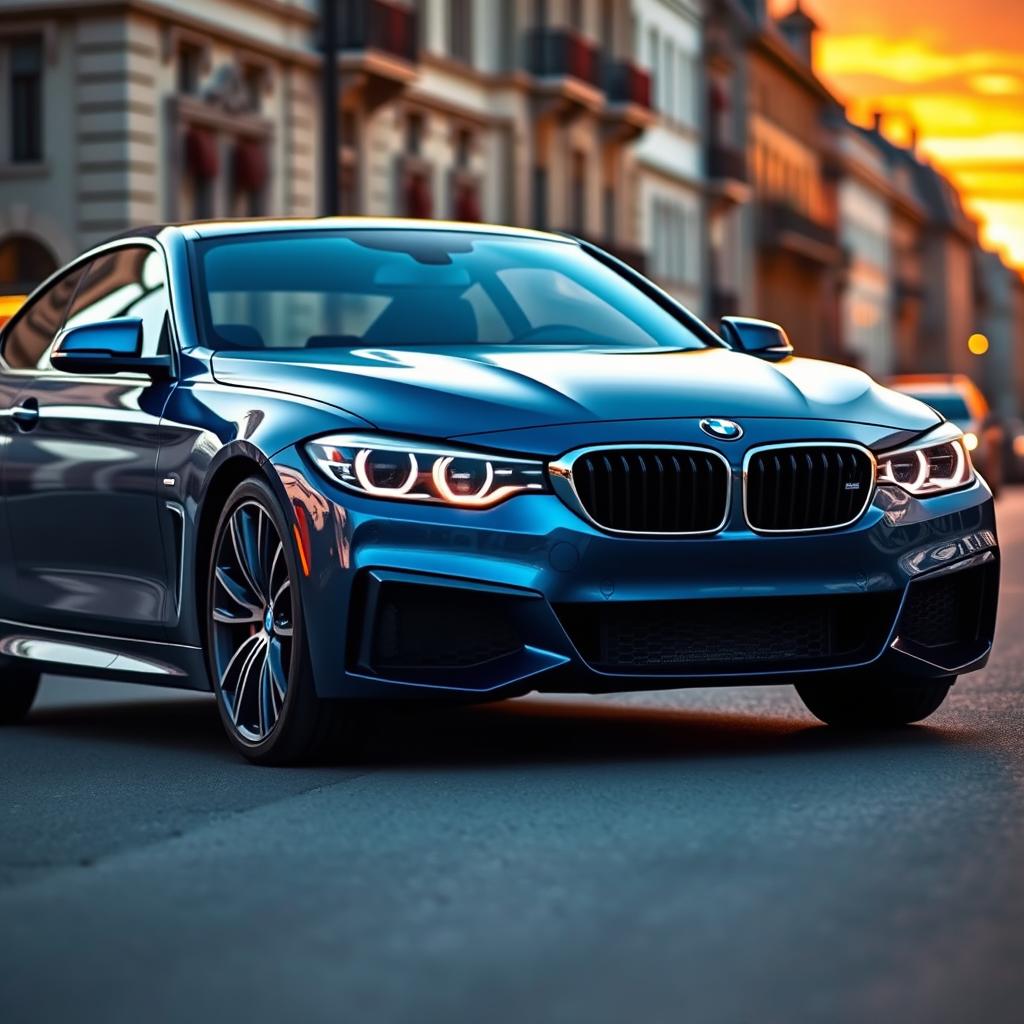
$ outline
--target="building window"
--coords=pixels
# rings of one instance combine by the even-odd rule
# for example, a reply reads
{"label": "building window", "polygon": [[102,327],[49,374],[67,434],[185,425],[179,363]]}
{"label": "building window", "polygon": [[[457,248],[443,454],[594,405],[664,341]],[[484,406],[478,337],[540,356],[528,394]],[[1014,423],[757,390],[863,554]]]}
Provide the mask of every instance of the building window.
{"label": "building window", "polygon": [[199,46],[189,43],[182,43],[178,49],[177,83],[178,92],[185,95],[196,95],[199,91],[203,61],[203,51]]}
{"label": "building window", "polygon": [[685,206],[668,200],[656,199],[652,205],[652,268],[654,276],[668,283],[681,284],[694,284],[698,278],[694,247],[697,226],[694,213]]}
{"label": "building window", "polygon": [[614,0],[602,0],[601,13],[601,39],[603,47],[610,55],[617,52],[616,42]]}
{"label": "building window", "polygon": [[536,165],[533,172],[533,225],[539,229],[546,229],[548,225],[548,175],[547,168],[542,165]]}
{"label": "building window", "polygon": [[614,242],[617,234],[616,228],[617,212],[615,185],[609,184],[604,187],[603,198],[603,223],[605,239],[610,243]]}
{"label": "building window", "polygon": [[697,88],[694,72],[694,62],[691,56],[681,49],[678,58],[679,120],[691,126],[696,126],[698,121],[696,103]]}
{"label": "building window", "polygon": [[215,215],[215,185],[220,173],[220,141],[215,132],[200,126],[190,126],[184,135],[184,172],[182,176],[183,193],[180,205],[186,216],[195,219],[209,218]]}
{"label": "building window", "polygon": [[648,56],[647,60],[652,80],[652,96],[655,106],[663,110],[662,95],[661,51],[659,31],[652,27],[648,32]]}
{"label": "building window", "polygon": [[339,209],[342,214],[352,215],[359,212],[359,174],[358,121],[355,111],[346,108],[341,114],[341,165],[339,185]]}
{"label": "building window", "polygon": [[10,152],[12,162],[37,162],[43,159],[42,128],[42,70],[43,64],[42,41],[38,36],[15,40],[10,47],[10,79],[11,127]]}
{"label": "building window", "polygon": [[467,170],[470,164],[473,146],[473,133],[467,129],[460,129],[457,134],[456,138],[455,153],[455,160],[457,168],[461,170]]}
{"label": "building window", "polygon": [[568,21],[570,27],[578,32],[582,32],[584,27],[583,22],[584,20],[582,0],[570,0]]}
{"label": "building window", "polygon": [[424,118],[422,114],[413,113],[408,116],[406,127],[406,139],[405,150],[409,155],[417,156],[421,154],[424,131]]}
{"label": "building window", "polygon": [[581,151],[574,151],[571,160],[571,172],[569,206],[570,214],[570,230],[577,234],[583,234],[585,230],[586,218],[586,155]]}
{"label": "building window", "polygon": [[468,64],[472,64],[473,54],[472,38],[473,34],[472,0],[449,0],[449,53],[451,57]]}
{"label": "building window", "polygon": [[666,115],[674,120],[678,120],[679,114],[679,109],[677,101],[675,77],[675,47],[670,40],[666,40],[665,45],[663,70],[664,88],[664,95],[663,108]]}
{"label": "building window", "polygon": [[246,65],[242,71],[242,82],[246,98],[247,110],[258,114],[262,107],[263,97],[268,78],[267,68],[257,65]]}

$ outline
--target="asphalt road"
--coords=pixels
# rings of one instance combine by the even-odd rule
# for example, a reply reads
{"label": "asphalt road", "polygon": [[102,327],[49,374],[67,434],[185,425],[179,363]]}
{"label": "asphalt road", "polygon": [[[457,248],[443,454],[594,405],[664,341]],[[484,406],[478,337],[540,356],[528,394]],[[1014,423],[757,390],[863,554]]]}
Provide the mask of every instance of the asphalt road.
{"label": "asphalt road", "polygon": [[188,1021],[411,1022],[856,1021],[1021,1021],[1024,1008],[1024,492],[1000,501],[1004,579],[997,649],[987,671],[963,678],[930,724],[864,739],[817,728],[788,688],[680,692],[597,699],[531,699],[397,723],[375,739],[365,764],[297,770],[257,769],[241,763],[226,745],[210,699],[105,683],[49,679],[27,725],[0,733],[0,1021]]}

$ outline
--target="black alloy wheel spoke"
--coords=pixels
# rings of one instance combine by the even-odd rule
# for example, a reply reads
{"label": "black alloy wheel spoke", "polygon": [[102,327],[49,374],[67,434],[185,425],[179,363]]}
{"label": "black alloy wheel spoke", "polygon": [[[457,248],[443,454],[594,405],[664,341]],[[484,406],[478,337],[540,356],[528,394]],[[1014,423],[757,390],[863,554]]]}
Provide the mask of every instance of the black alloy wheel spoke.
{"label": "black alloy wheel spoke", "polygon": [[288,691],[293,630],[291,578],[283,542],[272,519],[258,502],[248,500],[234,509],[220,535],[213,567],[211,622],[210,627],[221,701],[234,728],[247,742],[260,742],[270,735],[283,711]]}

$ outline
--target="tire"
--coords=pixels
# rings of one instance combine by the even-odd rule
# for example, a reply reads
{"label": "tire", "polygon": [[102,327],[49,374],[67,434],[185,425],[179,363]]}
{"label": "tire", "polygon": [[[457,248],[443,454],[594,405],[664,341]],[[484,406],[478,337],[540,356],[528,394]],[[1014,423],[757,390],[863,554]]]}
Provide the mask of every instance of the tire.
{"label": "tire", "polygon": [[870,729],[902,726],[921,721],[940,708],[956,676],[930,680],[898,675],[883,680],[864,674],[795,685],[798,694],[809,711],[825,724],[836,727]]}
{"label": "tire", "polygon": [[250,762],[265,765],[285,765],[310,761],[334,748],[341,749],[355,734],[355,708],[346,702],[321,700],[314,691],[298,581],[297,560],[287,523],[269,484],[256,477],[243,481],[230,495],[216,525],[207,576],[206,625],[207,662],[221,720],[234,747]]}
{"label": "tire", "polygon": [[12,668],[0,671],[0,726],[17,724],[25,718],[32,706],[38,691],[40,678],[39,673],[19,668]]}

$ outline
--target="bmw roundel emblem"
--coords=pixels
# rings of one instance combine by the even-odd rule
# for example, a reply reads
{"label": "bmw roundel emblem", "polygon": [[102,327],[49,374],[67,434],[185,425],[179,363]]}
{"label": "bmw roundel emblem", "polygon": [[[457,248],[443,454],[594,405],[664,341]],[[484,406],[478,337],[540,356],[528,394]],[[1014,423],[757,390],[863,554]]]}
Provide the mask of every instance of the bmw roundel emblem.
{"label": "bmw roundel emblem", "polygon": [[700,421],[699,425],[701,430],[711,436],[724,440],[738,440],[743,434],[743,430],[740,425],[731,420],[716,418],[705,418]]}

